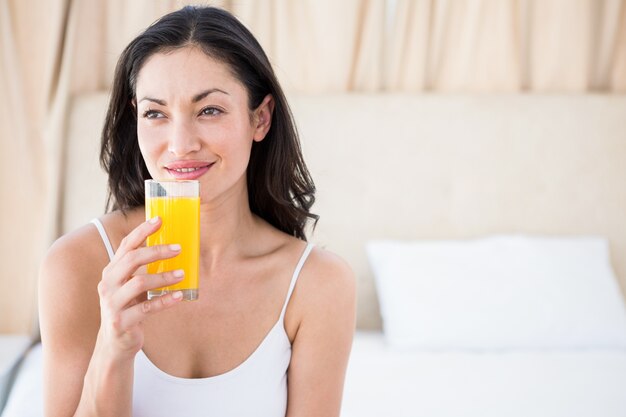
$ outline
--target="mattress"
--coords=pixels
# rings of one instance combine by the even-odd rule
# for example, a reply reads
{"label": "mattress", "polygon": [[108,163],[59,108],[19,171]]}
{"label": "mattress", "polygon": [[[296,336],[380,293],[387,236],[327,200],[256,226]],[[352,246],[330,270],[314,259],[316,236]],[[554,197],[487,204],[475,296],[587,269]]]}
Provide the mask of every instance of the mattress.
{"label": "mattress", "polygon": [[347,372],[341,417],[393,416],[398,417],[507,416],[560,417],[591,416],[626,417],[626,350],[592,349],[583,350],[485,351],[397,351],[386,346],[381,332],[357,332]]}

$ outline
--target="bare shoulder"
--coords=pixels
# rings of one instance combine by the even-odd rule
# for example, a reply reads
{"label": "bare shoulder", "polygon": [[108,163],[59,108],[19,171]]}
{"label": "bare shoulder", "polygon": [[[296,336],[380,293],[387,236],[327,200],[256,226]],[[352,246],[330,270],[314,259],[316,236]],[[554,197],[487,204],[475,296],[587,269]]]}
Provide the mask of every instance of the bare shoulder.
{"label": "bare shoulder", "polygon": [[293,296],[295,300],[292,313],[294,320],[293,324],[298,326],[306,322],[336,320],[339,316],[347,320],[345,326],[350,327],[354,325],[356,301],[356,282],[354,274],[348,263],[337,255],[318,246],[314,246],[301,271]]}
{"label": "bare shoulder", "polygon": [[61,237],[52,244],[41,265],[39,275],[39,300],[41,329],[44,340],[49,337],[62,338],[67,341],[73,336],[78,336],[88,332],[93,335],[99,324],[99,308],[97,286],[100,279],[102,270],[108,262],[107,252],[96,228],[93,224],[88,224]]}
{"label": "bare shoulder", "polygon": [[[94,224],[87,224],[59,238],[52,244],[45,257],[40,270],[40,280],[43,285],[49,284],[55,287],[61,286],[65,292],[70,291],[68,297],[72,296],[71,292],[76,290],[81,291],[92,282],[99,280],[99,277],[88,278],[99,269],[101,270],[108,261],[106,249],[102,240]],[[80,277],[88,279],[76,279]]]}
{"label": "bare shoulder", "polygon": [[[72,288],[83,289],[83,286],[90,286],[93,280],[99,281],[99,275],[93,272],[100,272],[109,261],[108,254],[103,240],[94,224],[89,223],[77,229],[62,236],[52,244],[43,262],[40,275],[42,280],[53,279],[55,284],[65,284],[69,286],[64,289],[69,290]],[[104,227],[105,232],[113,246],[115,250],[122,238],[132,229],[133,220],[136,216],[134,212],[125,215],[120,212],[113,212],[102,216],[100,220]],[[87,279],[76,279],[78,275]]]}
{"label": "bare shoulder", "polygon": [[355,289],[355,279],[353,271],[347,262],[339,256],[332,252],[318,246],[314,246],[302,270],[302,278],[311,288],[315,288],[320,291],[337,290],[350,292]]}
{"label": "bare shoulder", "polygon": [[[95,336],[100,323],[99,300],[97,289],[103,270],[109,261],[105,245],[95,225],[89,223],[57,239],[50,247],[40,267],[39,274],[39,303],[42,338],[52,338],[66,341],[81,339],[83,343],[87,340],[95,342]],[[121,213],[110,213],[101,218],[107,234],[111,237],[124,233],[128,222]]]}

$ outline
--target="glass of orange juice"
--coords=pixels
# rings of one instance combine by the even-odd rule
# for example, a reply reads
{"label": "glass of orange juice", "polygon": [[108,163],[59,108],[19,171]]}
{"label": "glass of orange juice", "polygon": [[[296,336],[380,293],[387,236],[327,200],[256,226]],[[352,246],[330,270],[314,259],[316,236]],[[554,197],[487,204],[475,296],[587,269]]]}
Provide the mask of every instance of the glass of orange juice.
{"label": "glass of orange juice", "polygon": [[180,269],[184,270],[184,279],[175,285],[149,290],[147,295],[148,299],[181,290],[183,295],[183,300],[194,300],[198,299],[199,279],[199,223],[200,211],[199,182],[195,180],[145,180],[145,204],[146,220],[159,216],[162,220],[162,224],[159,230],[147,238],[147,246],[173,244],[181,244],[181,252],[175,257],[150,263],[147,268],[149,274],[156,274]]}

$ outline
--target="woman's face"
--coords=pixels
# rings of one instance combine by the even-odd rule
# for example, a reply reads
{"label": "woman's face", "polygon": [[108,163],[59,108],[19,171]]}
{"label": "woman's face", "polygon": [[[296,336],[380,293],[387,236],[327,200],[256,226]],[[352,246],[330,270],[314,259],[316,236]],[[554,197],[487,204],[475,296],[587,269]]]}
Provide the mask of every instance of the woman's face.
{"label": "woman's face", "polygon": [[262,141],[270,127],[273,104],[271,96],[267,96],[257,109],[250,111],[248,107],[248,97],[246,89],[232,74],[227,65],[208,56],[197,47],[187,47],[166,53],[158,53],[150,56],[139,72],[136,85],[137,130],[139,146],[151,176],[156,179],[196,179],[200,181],[200,191],[203,203],[226,193],[240,193],[246,190],[246,171],[253,141]]}

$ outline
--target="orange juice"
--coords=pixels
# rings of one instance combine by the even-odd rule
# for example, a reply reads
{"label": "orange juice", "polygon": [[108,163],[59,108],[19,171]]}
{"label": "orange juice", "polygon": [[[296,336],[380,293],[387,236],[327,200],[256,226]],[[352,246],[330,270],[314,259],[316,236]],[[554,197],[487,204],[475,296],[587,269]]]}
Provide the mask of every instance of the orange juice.
{"label": "orange juice", "polygon": [[147,220],[158,215],[162,220],[161,228],[147,239],[147,246],[159,245],[176,244],[181,244],[181,252],[176,257],[158,261],[148,264],[148,274],[156,274],[179,269],[184,270],[184,280],[174,285],[148,291],[148,298],[179,290],[183,291],[183,300],[195,300],[198,296],[199,280],[198,276],[199,270],[199,217],[200,197],[152,197],[146,199],[145,211]]}

